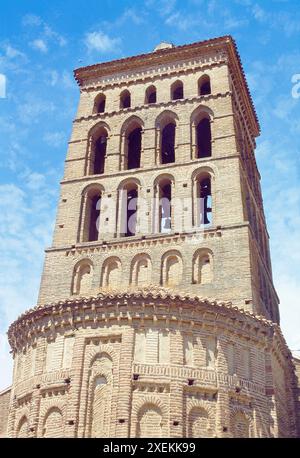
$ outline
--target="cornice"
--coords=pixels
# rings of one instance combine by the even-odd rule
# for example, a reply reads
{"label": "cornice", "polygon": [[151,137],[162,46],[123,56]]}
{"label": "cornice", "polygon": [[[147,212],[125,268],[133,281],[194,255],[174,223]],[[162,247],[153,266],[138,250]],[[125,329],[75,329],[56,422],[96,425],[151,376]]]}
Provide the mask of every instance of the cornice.
{"label": "cornice", "polygon": [[[186,322],[187,317],[184,313],[185,307],[194,309],[188,313],[188,322],[197,323],[197,312],[201,312],[210,323],[209,318],[211,314],[215,316],[215,321],[219,319],[233,321],[235,329],[243,334],[249,335],[249,329],[253,328],[253,334],[257,335],[258,329],[264,337],[272,335],[274,327],[279,332],[276,325],[262,316],[255,315],[251,312],[233,306],[231,302],[225,302],[203,297],[185,292],[154,285],[146,287],[130,287],[120,290],[101,291],[98,295],[89,297],[70,297],[58,302],[37,306],[23,313],[9,328],[8,337],[12,350],[16,351],[19,346],[26,344],[26,340],[36,334],[50,332],[59,327],[70,326],[75,329],[88,321],[97,322],[102,318],[107,308],[113,309],[116,315],[121,314],[118,319],[128,319],[128,309],[123,317],[124,307],[134,308],[139,306],[143,309],[148,306],[154,308],[152,315],[148,313],[140,319],[149,319],[158,312],[156,307],[165,308],[170,315],[175,315],[171,307],[176,307],[178,314],[171,319],[166,317],[166,312],[161,315],[166,319],[172,321]],[[130,320],[139,318],[135,313]],[[111,319],[111,312],[107,318]]]}
{"label": "cornice", "polygon": [[185,45],[160,50],[145,54],[93,65],[76,69],[74,73],[75,78],[81,88],[83,87],[85,82],[89,79],[126,71],[126,72],[156,65],[190,59],[196,56],[211,53],[212,49],[215,54],[228,53],[229,66],[232,70],[233,75],[237,76],[237,87],[249,115],[251,130],[254,136],[258,136],[260,132],[260,128],[256,113],[245,75],[238,50],[235,42],[230,35],[225,36]]}

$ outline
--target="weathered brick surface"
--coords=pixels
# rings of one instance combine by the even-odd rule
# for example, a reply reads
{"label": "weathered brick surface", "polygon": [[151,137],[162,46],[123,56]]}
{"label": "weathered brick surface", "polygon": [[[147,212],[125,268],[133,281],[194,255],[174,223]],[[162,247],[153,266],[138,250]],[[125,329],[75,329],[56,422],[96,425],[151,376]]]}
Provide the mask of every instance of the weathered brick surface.
{"label": "weathered brick surface", "polygon": [[[79,69],[75,74],[80,86],[80,100],[68,149],[52,246],[47,249],[37,307],[23,316],[10,327],[9,338],[14,353],[14,375],[7,433],[12,437],[296,437],[296,381],[291,356],[279,328],[278,298],[273,286],[267,232],[254,150],[259,128],[232,39],[225,38],[183,47],[166,49],[138,58]],[[137,231],[133,237],[122,237],[123,190],[134,184],[139,196]],[[212,224],[204,230],[198,229],[196,200],[198,181],[204,177],[211,179]],[[159,233],[157,204],[161,180],[170,180],[173,200],[171,233]],[[141,167],[126,171],[127,139],[129,126],[141,126]],[[168,118],[175,124],[175,163],[162,164],[160,160],[161,132]],[[212,134],[211,157],[197,158],[196,125],[204,117],[209,120]],[[102,196],[98,240],[88,242],[91,199],[100,191]],[[107,139],[104,173],[92,175],[95,143],[100,131]],[[199,95],[198,80],[206,74],[211,79],[211,94]],[[184,94],[181,100],[171,100],[171,85],[179,80],[183,83]],[[120,108],[120,95],[125,88],[131,92],[131,108]],[[147,104],[144,95],[151,84],[157,89],[157,103]],[[96,113],[94,107],[99,94],[105,95],[105,112]]]}

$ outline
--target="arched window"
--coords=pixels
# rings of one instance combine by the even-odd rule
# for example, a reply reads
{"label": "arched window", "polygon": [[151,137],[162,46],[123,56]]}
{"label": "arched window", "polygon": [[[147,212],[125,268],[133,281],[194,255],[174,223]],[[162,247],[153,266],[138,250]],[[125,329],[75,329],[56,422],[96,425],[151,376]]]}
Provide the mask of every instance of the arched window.
{"label": "arched window", "polygon": [[121,279],[122,273],[122,267],[120,259],[117,257],[110,257],[104,261],[102,269],[101,282],[102,288],[111,289],[117,289],[120,285],[122,278]]}
{"label": "arched window", "polygon": [[102,193],[100,189],[96,188],[92,188],[85,194],[84,203],[84,219],[82,239],[84,242],[89,241],[97,241],[99,236],[100,215],[101,207],[101,199]]}
{"label": "arched window", "polygon": [[201,158],[210,157],[211,155],[211,130],[210,119],[207,117],[203,117],[198,123],[196,127],[197,154],[197,158]]}
{"label": "arched window", "polygon": [[105,171],[105,166],[107,146],[108,134],[108,126],[102,124],[94,126],[89,135],[89,154],[87,166],[87,173],[93,175],[103,174]]}
{"label": "arched window", "polygon": [[151,282],[151,276],[152,268],[151,261],[149,256],[145,254],[141,254],[136,256],[133,260],[131,264],[131,284],[137,286],[149,285]]}
{"label": "arched window", "polygon": [[59,438],[63,437],[64,432],[63,429],[63,416],[61,410],[58,408],[54,407],[50,409],[45,418],[43,432],[43,437],[48,438]]}
{"label": "arched window", "polygon": [[142,128],[139,126],[135,128],[126,136],[127,146],[127,153],[126,157],[127,161],[127,169],[129,169],[140,168],[141,154],[141,148]]}
{"label": "arched window", "polygon": [[176,124],[172,122],[164,126],[161,132],[161,162],[162,164],[173,163],[175,162],[175,138]]}
{"label": "arched window", "polygon": [[73,275],[72,290],[72,294],[77,295],[84,295],[91,294],[92,279],[93,273],[93,262],[87,259],[84,259],[77,263],[74,269]]}
{"label": "arched window", "polygon": [[233,437],[236,438],[249,438],[250,436],[250,426],[249,421],[244,413],[240,411],[238,411],[233,415],[232,420],[232,429]]}
{"label": "arched window", "polygon": [[207,284],[213,282],[213,274],[212,255],[209,251],[203,250],[199,250],[201,251],[196,252],[193,259],[193,283],[200,284]]}
{"label": "arched window", "polygon": [[105,112],[105,108],[106,98],[104,94],[98,94],[95,99],[94,104],[93,112],[94,114],[99,113],[103,113]]}
{"label": "arched window", "polygon": [[212,222],[211,214],[212,216],[212,204],[211,185],[211,181],[210,176],[204,176],[198,180],[197,187],[198,219],[198,224],[206,226],[210,225]]}
{"label": "arched window", "polygon": [[142,407],[139,411],[137,421],[137,437],[142,438],[149,438],[162,437],[162,413],[160,408],[154,404],[148,404],[148,403]]}
{"label": "arched window", "polygon": [[148,87],[146,91],[145,99],[145,103],[147,104],[151,104],[156,103],[157,99],[156,91],[156,87],[152,85],[153,86]]}
{"label": "arched window", "polygon": [[126,108],[130,108],[131,106],[131,95],[129,91],[127,90],[125,90],[121,93],[120,98],[120,108],[122,109]]}
{"label": "arched window", "polygon": [[183,84],[182,82],[178,80],[171,85],[171,100],[176,100],[185,98],[184,97],[183,88]]}
{"label": "arched window", "polygon": [[96,355],[91,362],[89,370],[88,395],[88,400],[86,413],[87,417],[86,426],[87,430],[85,435],[94,438],[104,438],[110,436],[111,402],[113,379],[113,362],[110,355],[106,353],[101,353]]}
{"label": "arched window", "polygon": [[211,88],[210,79],[208,75],[204,75],[199,79],[198,84],[198,91],[199,95],[206,95],[211,94]]}
{"label": "arched window", "polygon": [[172,229],[172,183],[170,179],[163,179],[158,183],[159,201],[159,212],[158,216],[159,222],[159,232],[164,233],[169,233]]}
{"label": "arched window", "polygon": [[23,416],[19,422],[19,424],[17,430],[17,437],[20,438],[27,438],[28,436],[29,429],[28,420],[26,416]]}
{"label": "arched window", "polygon": [[121,215],[120,235],[126,237],[135,235],[137,231],[137,220],[138,198],[138,187],[135,182],[131,182],[126,184],[120,191]]}
{"label": "arched window", "polygon": [[212,433],[210,426],[209,417],[207,411],[203,408],[199,407],[195,407],[191,409],[189,416],[189,438],[207,438],[211,437]]}
{"label": "arched window", "polygon": [[162,263],[162,284],[168,287],[172,287],[177,285],[181,283],[182,279],[182,274],[183,270],[181,254],[176,251],[167,253],[163,256]]}

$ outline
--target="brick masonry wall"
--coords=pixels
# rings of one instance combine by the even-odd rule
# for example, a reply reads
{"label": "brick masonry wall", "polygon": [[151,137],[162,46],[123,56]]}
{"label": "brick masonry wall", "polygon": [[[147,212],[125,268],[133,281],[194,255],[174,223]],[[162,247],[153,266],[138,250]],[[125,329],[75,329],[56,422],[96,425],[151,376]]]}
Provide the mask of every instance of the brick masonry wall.
{"label": "brick masonry wall", "polygon": [[[268,240],[254,150],[258,128],[235,52],[225,39],[217,46],[183,54],[180,50],[162,63],[152,54],[142,67],[135,68],[131,61],[122,65],[116,63],[111,71],[90,68],[77,72],[80,83],[80,100],[68,148],[52,245],[46,253],[37,308],[12,325],[8,333],[15,360],[8,430],[10,437],[273,437],[292,437],[296,436],[294,392],[295,382],[291,355],[279,330],[278,300],[272,281]],[[172,230],[169,234],[144,231],[147,217],[152,225],[155,212],[152,205],[160,178],[169,178],[172,184],[172,199],[191,203],[191,209],[172,207]],[[135,182],[139,197],[137,234],[131,237],[121,237],[121,190],[129,183]],[[196,181],[203,176],[210,176],[212,197],[212,224],[202,232],[195,223]],[[109,214],[100,213],[100,228],[98,241],[86,242],[87,226],[88,193],[99,191],[109,210]],[[125,170],[126,143],[124,134],[131,122],[142,127],[141,168]],[[160,164],[160,139],[163,120],[169,118],[175,122],[175,163]],[[108,132],[104,174],[90,175],[94,136],[101,128]],[[196,159],[196,122],[202,115],[209,118],[212,136],[210,157]],[[211,94],[199,96],[198,81],[204,75],[210,76]],[[178,79],[183,83],[184,97],[180,100],[171,100],[171,87]],[[94,113],[94,102],[99,93],[106,96],[105,113]],[[157,103],[145,104],[145,92],[150,85],[156,85]],[[120,94],[125,88],[131,92],[131,108],[120,108]],[[144,286],[135,283],[136,277]]]}
{"label": "brick masonry wall", "polygon": [[7,437],[7,429],[9,410],[11,391],[10,387],[0,393],[0,438],[3,437],[1,438]]}

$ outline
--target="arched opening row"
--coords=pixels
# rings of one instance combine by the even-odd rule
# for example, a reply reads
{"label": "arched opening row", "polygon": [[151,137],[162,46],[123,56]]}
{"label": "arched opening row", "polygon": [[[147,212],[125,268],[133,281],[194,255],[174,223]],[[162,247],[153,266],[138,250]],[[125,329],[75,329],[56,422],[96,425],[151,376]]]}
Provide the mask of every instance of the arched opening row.
{"label": "arched opening row", "polygon": [[[154,132],[155,138],[154,145],[155,157],[156,162],[160,164],[170,164],[176,162],[176,153],[178,141],[177,134],[178,117],[174,112],[167,111],[160,114],[156,120]],[[143,121],[139,118],[134,116],[125,122],[121,130],[120,135],[121,169],[126,170],[137,169],[142,167],[142,160],[144,128]],[[108,147],[109,139],[109,127],[106,125],[100,125],[93,128],[90,134],[89,140],[88,164],[86,173],[92,175],[105,174],[105,169],[106,161],[110,151]],[[211,116],[208,111],[200,111],[196,117],[192,117],[191,124],[192,137],[191,142],[193,146],[193,158],[198,159],[211,157],[212,153],[212,136],[211,125],[212,121]]]}
{"label": "arched opening row", "polygon": [[[118,290],[121,284],[124,288],[124,279],[123,264],[120,258],[116,256],[111,256],[104,261],[102,265],[100,283],[94,277],[95,266],[91,259],[83,259],[76,264],[73,271],[71,291],[72,295],[79,295],[84,296],[91,295],[94,289],[102,288],[108,290]],[[184,268],[182,256],[180,252],[176,250],[172,250],[162,254],[161,261],[160,284],[167,287],[173,287],[182,283],[184,272]],[[192,272],[191,283],[201,285],[209,284],[213,282],[213,255],[211,251],[203,248],[196,251],[192,257]],[[146,253],[142,253],[135,256],[130,263],[129,284],[138,287],[150,285],[154,283],[152,258]],[[92,287],[95,282],[95,288]]]}
{"label": "arched opening row", "polygon": [[82,199],[79,226],[79,242],[91,242],[100,240],[104,237],[101,231],[102,224],[108,217],[108,213],[115,221],[115,227],[111,229],[117,237],[129,237],[137,235],[154,234],[165,234],[172,233],[175,228],[175,219],[182,219],[185,210],[190,210],[192,215],[192,228],[208,229],[212,224],[213,206],[211,176],[207,171],[192,178],[192,188],[193,196],[190,200],[190,207],[181,208],[188,203],[182,199],[175,198],[175,182],[172,176],[168,175],[159,177],[154,181],[152,197],[148,200],[141,196],[140,183],[133,179],[120,186],[117,193],[117,201],[115,205],[115,219],[112,213],[111,201],[105,200],[103,188],[96,185],[91,187],[83,194]]}
{"label": "arched opening row", "polygon": [[[184,98],[184,86],[182,80],[176,80],[170,87],[170,100],[179,100]],[[198,94],[199,96],[211,94],[211,86],[210,77],[205,74],[200,77],[198,81]],[[104,113],[106,110],[106,98],[105,94],[101,93],[95,97],[94,104],[93,113]],[[145,90],[145,95],[144,104],[152,104],[157,103],[157,90],[155,85],[151,85]],[[131,107],[131,95],[130,90],[126,89],[121,92],[119,97],[120,103],[120,109],[125,109]]]}

